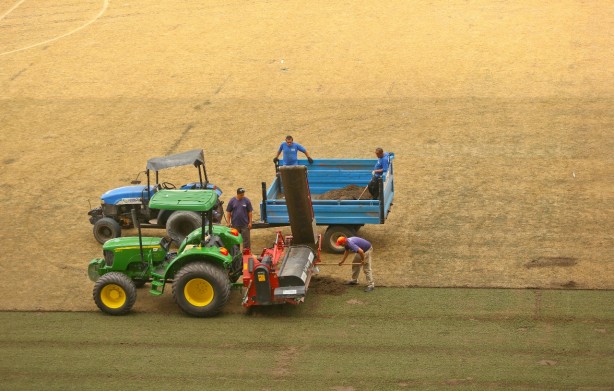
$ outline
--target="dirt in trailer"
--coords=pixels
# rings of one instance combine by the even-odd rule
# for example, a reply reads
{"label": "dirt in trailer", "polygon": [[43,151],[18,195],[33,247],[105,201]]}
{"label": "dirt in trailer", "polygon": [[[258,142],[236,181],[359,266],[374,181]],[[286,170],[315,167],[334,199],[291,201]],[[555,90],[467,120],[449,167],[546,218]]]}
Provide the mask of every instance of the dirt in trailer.
{"label": "dirt in trailer", "polygon": [[[313,200],[349,200],[368,199],[372,198],[366,187],[367,186],[361,187],[357,185],[349,185],[342,188],[338,189],[331,190],[323,193],[317,194],[312,194],[311,196]],[[277,199],[284,199],[285,195],[281,192],[277,194]]]}
{"label": "dirt in trailer", "polygon": [[362,187],[355,185],[349,185],[342,188],[329,191],[321,194],[313,195],[311,198],[321,200],[349,200],[370,199],[371,195],[367,190],[366,186]]}

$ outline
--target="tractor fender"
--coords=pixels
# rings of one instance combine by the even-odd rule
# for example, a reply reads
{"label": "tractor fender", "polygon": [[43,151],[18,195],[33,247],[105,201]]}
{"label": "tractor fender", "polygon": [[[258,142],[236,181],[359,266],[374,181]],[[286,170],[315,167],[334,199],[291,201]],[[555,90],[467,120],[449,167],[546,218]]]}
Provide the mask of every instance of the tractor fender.
{"label": "tractor fender", "polygon": [[232,263],[232,258],[231,254],[226,255],[226,256],[219,252],[219,248],[215,247],[206,247],[204,248],[198,247],[184,250],[181,254],[174,258],[171,263],[170,262],[166,268],[164,278],[167,279],[173,279],[176,273],[182,268],[189,263],[196,262],[204,262],[209,263],[225,271],[229,270]]}

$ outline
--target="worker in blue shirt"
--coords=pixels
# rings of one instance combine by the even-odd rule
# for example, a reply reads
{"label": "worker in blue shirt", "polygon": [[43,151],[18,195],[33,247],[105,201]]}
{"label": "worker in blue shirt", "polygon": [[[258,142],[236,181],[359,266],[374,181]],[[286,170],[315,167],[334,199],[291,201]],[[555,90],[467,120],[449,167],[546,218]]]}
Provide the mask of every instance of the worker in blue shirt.
{"label": "worker in blue shirt", "polygon": [[373,291],[375,286],[373,278],[371,265],[373,248],[370,242],[362,238],[355,236],[347,238],[344,236],[339,236],[336,242],[337,246],[343,246],[345,250],[343,258],[339,263],[339,267],[344,263],[350,252],[354,252],[355,254],[352,264],[352,279],[346,282],[346,285],[357,285],[361,267],[361,265],[365,274],[368,284],[364,291],[369,292]]}
{"label": "worker in blue shirt", "polygon": [[279,156],[283,151],[283,166],[289,166],[298,165],[298,160],[297,155],[299,151],[305,154],[310,164],[312,164],[313,160],[310,156],[307,150],[301,145],[293,142],[293,136],[288,135],[283,143],[281,144],[275,157],[273,160],[275,163],[279,162]]}
{"label": "worker in blue shirt", "polygon": [[382,148],[378,147],[375,151],[377,157],[377,161],[372,172],[372,178],[368,185],[369,191],[373,199],[379,199],[379,180],[382,179],[383,181],[383,176],[387,173],[390,163],[389,153],[385,153]]}

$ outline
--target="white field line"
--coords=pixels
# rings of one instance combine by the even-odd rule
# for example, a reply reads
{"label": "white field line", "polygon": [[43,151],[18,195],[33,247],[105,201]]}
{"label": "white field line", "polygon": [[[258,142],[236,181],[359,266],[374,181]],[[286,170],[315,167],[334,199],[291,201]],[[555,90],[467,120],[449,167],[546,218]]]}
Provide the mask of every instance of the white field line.
{"label": "white field line", "polygon": [[[73,34],[87,27],[98,19],[104,14],[107,9],[109,5],[109,0],[103,0],[103,4],[101,10],[95,17],[79,27],[73,30],[48,40],[24,47],[6,52],[0,53],[0,56],[6,55],[30,49],[35,47],[44,45],[58,40]],[[0,17],[0,20],[22,3],[26,0],[22,0],[10,9],[10,10]]]}
{"label": "white field line", "polygon": [[19,1],[12,7],[7,11],[4,14],[0,15],[0,20],[4,19],[5,17],[20,5],[26,0],[22,0],[20,1]]}

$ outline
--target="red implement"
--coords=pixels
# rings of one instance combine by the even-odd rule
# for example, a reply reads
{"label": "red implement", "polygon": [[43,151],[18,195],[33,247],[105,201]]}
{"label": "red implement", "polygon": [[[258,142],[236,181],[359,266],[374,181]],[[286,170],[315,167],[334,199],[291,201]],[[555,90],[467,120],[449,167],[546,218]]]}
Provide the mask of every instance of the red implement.
{"label": "red implement", "polygon": [[271,248],[265,248],[259,256],[252,254],[248,249],[243,252],[243,280],[244,294],[242,303],[244,307],[250,307],[256,305],[268,305],[289,303],[297,304],[303,301],[313,274],[318,272],[317,265],[320,261],[321,242],[318,236],[318,245],[315,252],[310,246],[302,245],[292,245],[292,235],[284,236],[277,230],[275,242]]}

